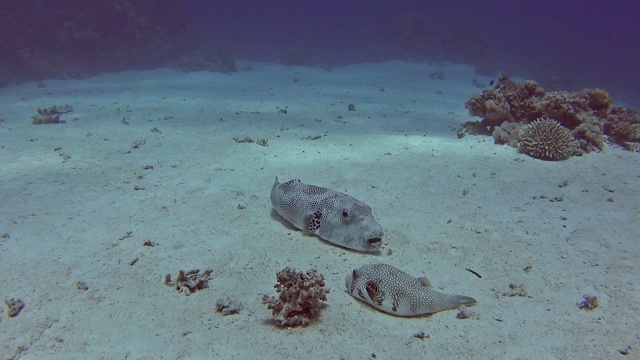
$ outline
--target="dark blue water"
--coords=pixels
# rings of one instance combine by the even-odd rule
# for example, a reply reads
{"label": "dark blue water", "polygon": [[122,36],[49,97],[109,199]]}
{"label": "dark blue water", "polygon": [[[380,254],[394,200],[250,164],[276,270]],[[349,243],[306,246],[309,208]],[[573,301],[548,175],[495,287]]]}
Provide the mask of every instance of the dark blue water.
{"label": "dark blue water", "polygon": [[514,68],[524,76],[536,74],[538,68],[551,68],[560,74],[571,75],[570,87],[603,87],[630,99],[640,96],[636,86],[640,80],[640,23],[637,15],[640,11],[640,3],[632,0],[608,1],[591,0],[581,1],[520,0],[468,1],[422,1],[414,0],[392,1],[276,1],[268,2],[240,0],[230,4],[224,1],[192,0],[186,8],[187,14],[215,38],[228,44],[263,51],[277,47],[301,46],[333,53],[337,56],[347,56],[352,49],[376,36],[383,26],[402,14],[416,12],[430,22],[443,27],[453,23],[463,25],[487,40],[487,54],[500,68]]}
{"label": "dark blue water", "polygon": [[[494,76],[501,73],[533,79],[551,90],[577,90],[587,86],[605,88],[616,98],[636,107],[640,104],[640,91],[637,84],[640,80],[640,26],[637,15],[640,11],[640,2],[629,0],[606,1],[602,0],[564,1],[538,0],[450,1],[389,0],[365,1],[346,0],[304,1],[283,0],[269,1],[172,0],[137,1],[24,0],[0,2],[0,84],[39,78],[84,77],[105,71],[166,66],[183,54],[202,49],[224,51],[226,58],[275,61],[328,68],[354,62],[383,61],[394,57],[410,61],[467,63],[476,66],[478,74]],[[402,27],[408,13],[421,19],[418,28]],[[396,25],[395,37],[388,37],[390,23]]]}

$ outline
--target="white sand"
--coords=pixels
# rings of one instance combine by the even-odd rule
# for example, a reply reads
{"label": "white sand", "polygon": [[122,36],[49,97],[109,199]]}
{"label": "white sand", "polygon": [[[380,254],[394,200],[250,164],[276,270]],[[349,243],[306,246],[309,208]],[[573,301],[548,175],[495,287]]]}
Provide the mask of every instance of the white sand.
{"label": "white sand", "polygon": [[[494,145],[491,137],[456,137],[456,128],[469,118],[463,101],[479,89],[472,86],[473,70],[462,66],[439,67],[395,62],[322,70],[251,63],[255,69],[230,75],[211,73],[178,73],[167,69],[102,76],[85,80],[47,81],[45,89],[29,84],[0,90],[2,224],[0,243],[0,299],[21,298],[27,305],[17,317],[8,318],[6,306],[0,317],[1,358],[46,359],[283,359],[442,359],[617,358],[628,345],[638,357],[640,320],[639,257],[640,155],[615,148],[562,162],[542,162],[517,153],[512,147]],[[289,229],[271,215],[269,192],[276,174],[282,180],[296,179],[348,193],[370,205],[386,232],[381,256],[351,252]],[[416,276],[427,276],[440,291],[471,296],[479,300],[469,320],[456,319],[456,310],[411,319],[389,316],[353,299],[344,288],[344,277],[354,268],[372,262],[390,263]],[[262,303],[260,293],[274,294],[275,273],[287,265],[302,271],[314,267],[324,276],[332,293],[320,320],[307,328],[281,329],[269,324],[270,313]],[[164,284],[164,275],[183,269],[213,269],[210,287],[187,297]],[[37,108],[71,103],[76,111],[62,116],[67,124],[34,126],[29,120]],[[216,300],[227,296],[244,304],[239,315],[223,316],[215,311]],[[600,306],[593,311],[580,310],[576,304],[585,294],[597,296]],[[233,137],[268,138],[268,147],[233,141]],[[528,296],[505,296],[510,284],[521,285]],[[427,75],[442,69],[447,80],[431,80]],[[145,239],[158,243],[155,247],[142,246]],[[349,103],[356,104],[356,112],[346,111]],[[89,290],[78,289],[78,282],[84,282]],[[423,341],[412,335],[425,332]],[[478,271],[480,279],[464,268]]]}

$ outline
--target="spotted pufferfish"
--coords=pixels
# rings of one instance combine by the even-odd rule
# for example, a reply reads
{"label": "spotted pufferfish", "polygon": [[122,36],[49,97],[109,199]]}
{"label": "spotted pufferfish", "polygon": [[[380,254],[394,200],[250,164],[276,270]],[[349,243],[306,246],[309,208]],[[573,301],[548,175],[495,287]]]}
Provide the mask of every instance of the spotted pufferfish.
{"label": "spotted pufferfish", "polygon": [[280,216],[297,228],[310,235],[315,235],[329,242],[339,246],[358,251],[374,253],[379,251],[382,243],[383,229],[374,217],[370,206],[346,194],[322,187],[304,183],[298,179],[294,179],[281,183],[276,176],[271,192],[270,197],[273,208]]}
{"label": "spotted pufferfish", "polygon": [[398,268],[385,264],[369,264],[353,270],[345,279],[345,284],[348,291],[352,296],[382,311],[395,316],[410,317],[431,314],[442,311],[455,309],[463,305],[474,305],[477,301],[469,296],[445,294],[433,290],[428,279],[423,277],[415,278]]}

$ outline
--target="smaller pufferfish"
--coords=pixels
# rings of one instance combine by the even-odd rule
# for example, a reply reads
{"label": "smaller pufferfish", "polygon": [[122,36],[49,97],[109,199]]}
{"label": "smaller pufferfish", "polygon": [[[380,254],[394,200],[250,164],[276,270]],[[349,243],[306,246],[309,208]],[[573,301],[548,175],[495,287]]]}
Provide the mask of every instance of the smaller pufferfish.
{"label": "smaller pufferfish", "polygon": [[445,294],[433,290],[428,279],[423,277],[415,278],[398,268],[385,264],[369,264],[353,270],[345,279],[345,284],[348,291],[355,298],[365,302],[377,309],[396,316],[410,317],[436,313],[441,311],[455,309],[463,305],[474,305],[477,301],[469,296]]}

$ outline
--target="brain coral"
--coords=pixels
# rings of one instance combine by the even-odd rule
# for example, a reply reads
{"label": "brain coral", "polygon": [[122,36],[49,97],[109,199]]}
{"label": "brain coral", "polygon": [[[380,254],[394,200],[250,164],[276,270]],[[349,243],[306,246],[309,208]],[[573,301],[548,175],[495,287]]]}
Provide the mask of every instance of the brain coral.
{"label": "brain coral", "polygon": [[564,160],[570,157],[577,150],[577,143],[571,134],[569,130],[553,119],[545,118],[539,118],[534,121],[522,127],[519,133],[519,147],[522,152],[532,157],[544,160],[554,160],[552,161]]}

